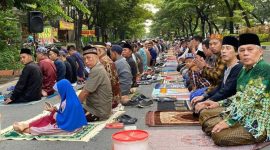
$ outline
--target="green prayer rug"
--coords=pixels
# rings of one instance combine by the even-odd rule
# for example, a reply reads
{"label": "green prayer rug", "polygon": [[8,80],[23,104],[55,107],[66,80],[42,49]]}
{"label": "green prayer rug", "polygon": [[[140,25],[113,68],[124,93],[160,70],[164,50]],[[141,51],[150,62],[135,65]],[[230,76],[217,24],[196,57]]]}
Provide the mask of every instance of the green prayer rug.
{"label": "green prayer rug", "polygon": [[35,136],[30,134],[22,134],[17,132],[12,129],[12,127],[7,130],[1,134],[2,138],[8,140],[38,140],[57,141],[87,141],[97,133],[95,130],[99,125],[100,124],[88,124],[88,125],[84,127],[76,132],[69,133],[63,134],[43,135],[39,135]]}
{"label": "green prayer rug", "polygon": [[[115,121],[115,119],[124,113],[123,108],[124,110],[123,106],[117,106],[113,111],[113,113],[110,118],[104,121],[100,121],[92,123],[90,123],[82,128],[75,132],[75,131],[71,133],[63,133],[47,135],[34,135],[23,133],[19,133],[15,131],[14,131],[12,126],[7,127],[6,129],[0,130],[0,135],[3,140],[32,140],[61,141],[78,141],[87,142],[93,137],[99,133],[106,125],[107,123],[111,123]],[[36,116],[24,122],[30,122],[39,118],[49,113],[45,111],[43,113]]]}

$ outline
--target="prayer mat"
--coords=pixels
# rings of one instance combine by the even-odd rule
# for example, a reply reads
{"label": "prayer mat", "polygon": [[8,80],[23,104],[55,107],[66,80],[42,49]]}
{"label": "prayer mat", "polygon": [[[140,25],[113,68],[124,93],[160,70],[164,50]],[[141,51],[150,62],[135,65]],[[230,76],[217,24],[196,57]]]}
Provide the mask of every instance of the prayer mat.
{"label": "prayer mat", "polygon": [[167,73],[171,72],[175,72],[177,70],[177,66],[173,67],[166,67],[161,69],[161,72],[169,72]]}
{"label": "prayer mat", "polygon": [[180,75],[175,75],[173,76],[168,76],[164,77],[164,80],[169,82],[176,81],[183,81],[183,77]]}
{"label": "prayer mat", "polygon": [[[52,98],[58,95],[58,94],[56,91],[55,93],[46,97],[42,97],[41,99],[37,101],[33,101],[24,103],[19,103],[9,104],[7,105],[3,103],[4,101],[5,100],[1,100],[0,103],[0,107],[3,106],[16,106],[21,105],[19,106],[32,105],[38,103],[44,100]],[[75,85],[77,86],[73,88],[76,90],[78,90],[76,93],[78,96],[81,91],[80,89],[82,89],[84,85]]]}
{"label": "prayer mat", "polygon": [[171,111],[175,110],[180,111],[185,111],[189,110],[189,107],[187,105],[187,101],[170,101],[166,102],[166,101],[164,102],[158,102],[157,105],[157,110],[160,111]]}
{"label": "prayer mat", "polygon": [[[47,135],[42,135],[36,136],[29,134],[22,134],[15,131],[14,131],[12,126],[7,127],[7,128],[0,131],[0,136],[1,136],[3,140],[34,140],[53,141],[78,141],[87,142],[96,135],[105,127],[107,123],[111,123],[115,121],[115,119],[124,113],[124,111],[118,111],[113,113],[111,117],[107,120],[106,121],[102,121],[90,123],[77,131],[70,133],[66,133]],[[44,113],[37,116],[31,119],[26,121],[26,122],[30,122],[39,118],[49,113],[45,112]]]}
{"label": "prayer mat", "polygon": [[190,94],[187,89],[166,89],[166,93],[161,93],[161,89],[159,89],[153,88],[152,95],[153,98],[163,97],[167,97],[176,98],[178,100],[189,100],[190,98]]}
{"label": "prayer mat", "polygon": [[198,119],[198,118],[193,117],[193,112],[189,111],[149,111],[146,115],[145,119],[146,125],[153,127],[158,126],[172,126],[187,125],[191,125],[193,126],[200,125]]}
{"label": "prayer mat", "polygon": [[228,150],[226,149],[233,150],[251,150],[259,148],[262,148],[257,146],[262,144],[252,145],[238,146],[222,147],[215,145],[211,138],[208,136],[198,127],[198,129],[186,130],[148,130],[149,136],[149,149],[158,150]]}

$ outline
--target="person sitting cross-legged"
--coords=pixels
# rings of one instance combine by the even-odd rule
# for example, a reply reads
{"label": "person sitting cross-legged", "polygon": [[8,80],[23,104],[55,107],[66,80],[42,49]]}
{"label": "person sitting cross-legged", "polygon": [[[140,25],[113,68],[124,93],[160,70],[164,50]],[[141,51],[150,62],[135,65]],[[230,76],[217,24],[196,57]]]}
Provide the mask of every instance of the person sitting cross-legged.
{"label": "person sitting cross-legged", "polygon": [[[219,86],[212,91],[207,94],[206,93],[201,96],[198,96],[192,99],[192,104],[196,105],[195,106],[195,111],[198,112],[207,107],[208,107],[207,103],[217,102],[225,99],[235,94],[236,92],[236,85],[237,77],[241,70],[243,65],[241,64],[237,58],[238,54],[237,52],[238,46],[238,40],[234,37],[229,36],[225,36],[223,40],[222,45],[221,55],[222,59],[225,63],[226,67],[223,79]],[[205,101],[203,102],[200,101]]]}
{"label": "person sitting cross-legged", "polygon": [[121,46],[119,45],[113,45],[111,49],[111,55],[112,61],[114,61],[116,68],[119,79],[120,85],[121,94],[122,96],[127,95],[130,93],[131,85],[132,85],[132,81],[133,77],[132,76],[130,67],[128,63],[124,57],[122,56],[121,55],[123,50]]}
{"label": "person sitting cross-legged", "polygon": [[[240,60],[243,64],[243,67],[238,77],[237,82],[236,95],[226,99],[226,103],[222,101],[217,104],[213,103],[208,106],[215,109],[205,109],[201,111],[199,120],[204,132],[211,136],[216,145],[224,146],[243,145],[252,144],[270,141],[270,76],[270,65],[262,59],[263,50],[260,45],[259,37],[255,34],[247,33],[239,36],[239,46],[238,51]],[[223,111],[224,104],[227,104],[224,111]]]}
{"label": "person sitting cross-legged", "polygon": [[54,92],[53,86],[55,85],[56,81],[56,68],[54,64],[48,57],[48,52],[47,48],[43,47],[38,47],[36,50],[36,57],[43,76],[42,87],[42,96],[48,96],[53,94]]}
{"label": "person sitting cross-legged", "polygon": [[19,79],[12,93],[10,98],[5,99],[4,103],[6,104],[15,103],[23,103],[32,101],[36,101],[41,99],[42,87],[42,73],[38,65],[33,62],[32,53],[30,49],[28,49],[22,48],[20,54],[21,63],[25,65],[23,69]]}
{"label": "person sitting cross-legged", "polygon": [[59,94],[61,99],[60,106],[60,107],[57,111],[57,108],[48,103],[48,104],[45,108],[45,110],[50,111],[50,114],[43,117],[39,119],[33,121],[29,123],[21,122],[17,122],[13,124],[13,126],[14,130],[23,133],[29,133],[33,135],[42,135],[62,133],[69,132],[73,132],[82,127],[86,125],[87,125],[87,123],[82,106],[71,84],[68,80],[64,79],[59,81],[55,84],[54,88]]}
{"label": "person sitting cross-legged", "polygon": [[111,82],[112,91],[113,93],[112,108],[116,108],[121,100],[121,93],[119,79],[117,72],[117,70],[115,64],[109,57],[107,54],[105,47],[102,45],[95,45],[93,46],[97,48],[97,54],[99,58],[100,63],[103,64],[104,67],[107,72],[109,78]]}
{"label": "person sitting cross-legged", "polygon": [[85,114],[88,122],[103,120],[107,119],[110,117],[112,109],[112,102],[113,96],[111,84],[109,77],[103,65],[100,63],[96,48],[91,46],[85,46],[83,49],[83,53],[85,64],[85,65],[91,69],[90,74],[89,72],[89,77],[86,81],[86,83],[79,95],[79,99],[83,102],[84,102],[83,106],[85,110]]}

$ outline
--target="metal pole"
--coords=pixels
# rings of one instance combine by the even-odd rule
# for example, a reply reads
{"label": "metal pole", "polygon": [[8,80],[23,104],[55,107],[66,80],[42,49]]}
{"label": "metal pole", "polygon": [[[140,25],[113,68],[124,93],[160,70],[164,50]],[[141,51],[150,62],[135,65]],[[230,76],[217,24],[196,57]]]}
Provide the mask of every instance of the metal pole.
{"label": "metal pole", "polygon": [[34,61],[36,61],[36,33],[33,33],[33,47],[34,53],[33,51],[34,57]]}

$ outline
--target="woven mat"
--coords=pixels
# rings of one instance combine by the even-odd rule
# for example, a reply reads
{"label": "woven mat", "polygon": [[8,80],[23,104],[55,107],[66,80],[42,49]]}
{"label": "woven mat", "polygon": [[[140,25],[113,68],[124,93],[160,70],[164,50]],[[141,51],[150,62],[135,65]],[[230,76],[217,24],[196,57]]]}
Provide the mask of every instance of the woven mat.
{"label": "woven mat", "polygon": [[198,118],[194,118],[191,111],[149,111],[146,115],[145,119],[146,125],[153,127],[158,126],[173,126],[186,125],[190,125],[195,126],[199,125],[199,123]]}

